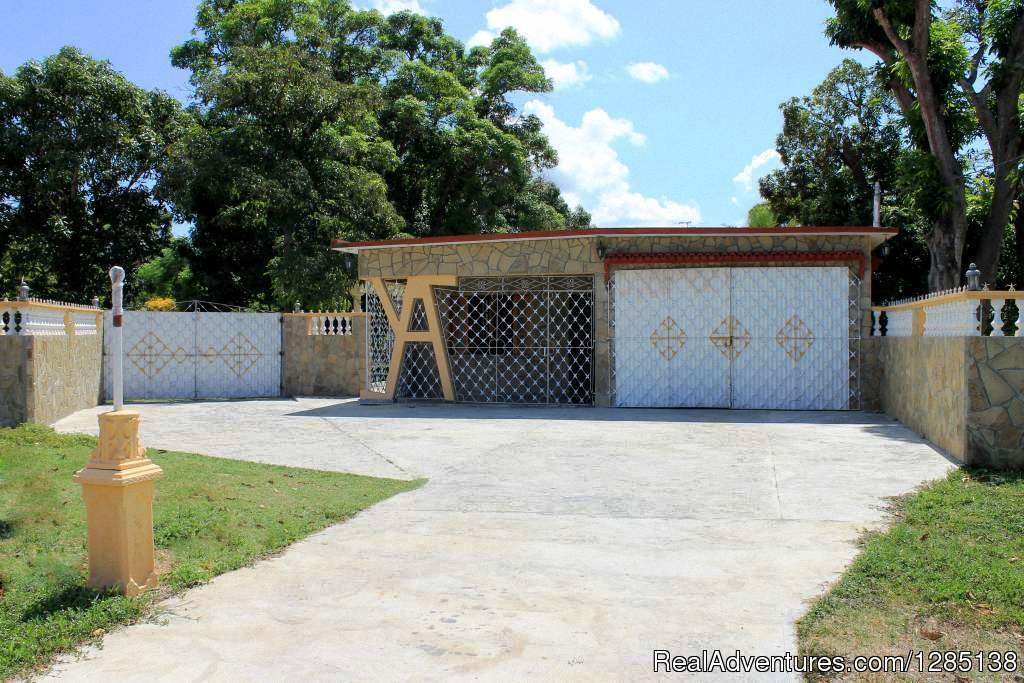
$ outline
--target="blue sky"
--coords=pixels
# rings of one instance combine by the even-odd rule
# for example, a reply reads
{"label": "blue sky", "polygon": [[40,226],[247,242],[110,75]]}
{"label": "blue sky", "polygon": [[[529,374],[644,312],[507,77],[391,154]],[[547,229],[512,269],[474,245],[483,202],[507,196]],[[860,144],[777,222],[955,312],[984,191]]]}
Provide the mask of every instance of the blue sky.
{"label": "blue sky", "polygon": [[[519,98],[520,107],[542,118],[562,163],[551,175],[567,195],[593,213],[595,225],[671,225],[690,220],[694,225],[742,225],[748,208],[757,201],[757,177],[778,165],[772,148],[782,122],[777,105],[790,96],[806,94],[845,56],[857,56],[829,46],[822,30],[830,8],[824,0],[741,0],[725,3],[670,0],[357,0],[355,5],[386,10],[408,8],[443,18],[450,32],[468,42],[480,42],[506,25],[514,25],[525,35],[557,84],[554,93]],[[139,85],[162,89],[184,100],[188,95],[187,74],[169,66],[168,50],[188,37],[193,24],[195,3],[190,0],[0,0],[0,69],[9,74],[24,61],[45,56],[70,43],[97,57],[106,59]]]}

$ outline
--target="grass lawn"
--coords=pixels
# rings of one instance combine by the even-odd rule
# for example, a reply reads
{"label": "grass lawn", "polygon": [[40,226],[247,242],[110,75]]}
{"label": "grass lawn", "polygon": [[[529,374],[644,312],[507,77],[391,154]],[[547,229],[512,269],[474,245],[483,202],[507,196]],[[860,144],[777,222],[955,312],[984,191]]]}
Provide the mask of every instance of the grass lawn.
{"label": "grass lawn", "polygon": [[[1024,662],[1024,472],[1000,473],[957,469],[951,475],[898,503],[898,520],[890,530],[868,537],[860,555],[830,592],[818,600],[797,625],[802,654],[833,655],[865,655],[904,654],[910,651],[1016,651]],[[847,680],[893,680],[882,677],[865,675]],[[1013,675],[990,675],[984,678],[1013,681]],[[953,675],[933,676],[934,680],[953,680]],[[978,674],[959,674],[968,680]],[[1024,663],[1017,669],[1024,674]]]}
{"label": "grass lawn", "polygon": [[0,679],[47,663],[52,657],[112,628],[142,618],[155,598],[192,586],[271,554],[316,531],[343,520],[389,496],[418,487],[420,483],[276,466],[150,449],[149,456],[164,469],[164,477],[157,482],[154,509],[155,542],[162,589],[154,595],[132,599],[110,594],[99,594],[86,588],[87,568],[84,509],[79,485],[71,481],[72,474],[87,462],[95,437],[58,434],[45,427],[27,425],[12,429],[0,429]]}

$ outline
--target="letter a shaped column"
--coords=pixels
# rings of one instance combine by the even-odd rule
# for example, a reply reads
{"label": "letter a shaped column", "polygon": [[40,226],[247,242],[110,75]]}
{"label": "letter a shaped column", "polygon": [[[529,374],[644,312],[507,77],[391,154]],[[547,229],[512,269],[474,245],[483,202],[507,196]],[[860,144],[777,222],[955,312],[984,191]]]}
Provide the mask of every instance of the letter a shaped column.
{"label": "letter a shaped column", "polygon": [[[152,503],[154,491],[154,481],[162,475],[162,469],[146,457],[146,451],[139,441],[139,412],[123,409],[120,372],[116,372],[114,379],[115,410],[99,415],[100,438],[98,447],[92,452],[88,465],[73,476],[82,485],[88,525],[89,586],[97,590],[115,588],[129,596],[134,596],[157,585],[154,548]],[[111,269],[111,277],[114,283],[113,312],[115,341],[120,342],[122,320],[121,295],[124,273],[121,268]],[[121,351],[121,343],[114,343],[112,347],[115,355]],[[120,357],[113,361],[119,366]]]}

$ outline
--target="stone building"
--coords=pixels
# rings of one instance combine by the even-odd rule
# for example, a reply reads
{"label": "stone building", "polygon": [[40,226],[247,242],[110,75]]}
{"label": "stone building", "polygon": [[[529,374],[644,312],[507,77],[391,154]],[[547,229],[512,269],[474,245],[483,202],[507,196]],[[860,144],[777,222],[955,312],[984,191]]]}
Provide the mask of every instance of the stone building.
{"label": "stone building", "polygon": [[864,227],[796,228],[630,228],[453,236],[370,242],[334,241],[331,249],[357,255],[366,321],[360,397],[367,400],[434,400],[492,403],[606,405],[629,407],[724,407],[784,409],[856,409],[861,407],[861,338],[870,335],[870,274],[872,250],[897,232],[893,229]]}

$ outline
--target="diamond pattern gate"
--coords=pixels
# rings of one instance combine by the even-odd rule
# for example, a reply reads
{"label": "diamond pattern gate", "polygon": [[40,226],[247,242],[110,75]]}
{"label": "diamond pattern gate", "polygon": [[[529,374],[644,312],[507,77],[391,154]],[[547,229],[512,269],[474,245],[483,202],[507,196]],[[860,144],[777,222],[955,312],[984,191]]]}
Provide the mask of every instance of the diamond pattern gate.
{"label": "diamond pattern gate", "polygon": [[613,356],[611,370],[615,405],[641,407],[722,407],[780,409],[845,409],[858,406],[859,280],[844,267],[751,267],[743,268],[689,268],[617,271],[612,281]]}
{"label": "diamond pattern gate", "polygon": [[594,342],[593,281],[591,277],[554,276],[462,278],[457,289],[435,289],[456,401],[540,404],[592,404]]}
{"label": "diamond pattern gate", "polygon": [[[215,398],[239,398],[279,396],[281,389],[281,330],[280,315],[275,313],[235,313],[130,311],[124,313],[124,396],[129,399]],[[110,344],[112,323],[109,311],[105,317],[104,356],[104,391],[108,401],[111,397]]]}

